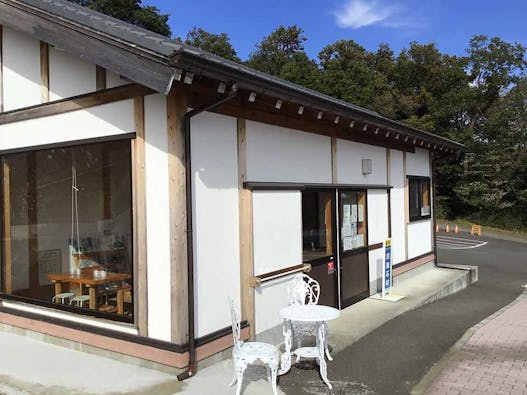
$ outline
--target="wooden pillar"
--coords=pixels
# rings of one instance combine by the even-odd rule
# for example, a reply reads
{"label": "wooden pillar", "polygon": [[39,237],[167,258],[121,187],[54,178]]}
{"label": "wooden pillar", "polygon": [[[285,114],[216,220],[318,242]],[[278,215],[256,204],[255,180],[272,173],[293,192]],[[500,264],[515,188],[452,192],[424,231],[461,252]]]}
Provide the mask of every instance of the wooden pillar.
{"label": "wooden pillar", "polygon": [[50,99],[49,63],[49,45],[44,42],[40,42],[40,58],[41,80],[41,99],[42,103],[47,103]]}
{"label": "wooden pillar", "polygon": [[178,344],[184,344],[188,342],[188,273],[187,267],[186,194],[185,147],[184,115],[187,111],[187,99],[185,94],[180,91],[172,90],[167,98],[168,156],[170,231],[171,289],[171,335],[172,341]]}
{"label": "wooden pillar", "polygon": [[238,119],[237,124],[237,138],[238,144],[237,148],[238,164],[239,217],[240,247],[240,258],[241,298],[241,314],[242,320],[247,320],[250,328],[250,339],[254,341],[255,335],[255,293],[250,284],[250,280],[254,275],[254,257],[253,234],[253,206],[252,191],[243,188],[243,184],[247,179],[247,156],[246,119]]}
{"label": "wooden pillar", "polygon": [[338,183],[337,164],[337,141],[336,137],[332,137],[331,140],[331,151],[332,171],[332,181],[333,185]]}
{"label": "wooden pillar", "polygon": [[405,232],[405,260],[408,260],[408,235],[409,213],[409,188],[407,174],[407,153],[403,151],[403,168],[404,190],[404,198]]}
{"label": "wooden pillar", "polygon": [[96,90],[99,91],[104,90],[107,88],[106,75],[106,69],[100,66],[96,66]]}
{"label": "wooden pillar", "polygon": [[2,216],[3,220],[2,233],[3,245],[2,243],[3,273],[3,292],[10,295],[12,292],[12,268],[11,245],[11,226],[10,217],[11,213],[10,200],[10,176],[9,163],[5,157],[2,160],[2,192],[3,196],[2,203]]}
{"label": "wooden pillar", "polygon": [[4,104],[3,85],[3,28],[1,24],[0,27],[0,113],[4,111]]}
{"label": "wooden pillar", "polygon": [[134,312],[135,320],[140,336],[147,336],[148,332],[147,299],[148,295],[147,290],[147,271],[146,228],[146,196],[145,173],[145,134],[144,111],[144,97],[140,96],[134,98],[134,118],[136,138],[131,141],[132,163],[132,178],[133,228],[134,240],[133,247],[134,251],[133,255],[134,263],[134,284],[135,288],[134,297]]}
{"label": "wooden pillar", "polygon": [[27,170],[27,211],[28,233],[28,253],[30,290],[33,290],[39,287],[39,265],[38,253],[39,249],[38,242],[38,215],[37,180],[37,174],[36,151],[32,151],[27,154]]}
{"label": "wooden pillar", "polygon": [[391,206],[391,170],[390,172],[391,164],[391,149],[386,147],[386,180],[388,188],[387,193],[387,205],[388,227],[388,238],[392,238],[392,229]]}

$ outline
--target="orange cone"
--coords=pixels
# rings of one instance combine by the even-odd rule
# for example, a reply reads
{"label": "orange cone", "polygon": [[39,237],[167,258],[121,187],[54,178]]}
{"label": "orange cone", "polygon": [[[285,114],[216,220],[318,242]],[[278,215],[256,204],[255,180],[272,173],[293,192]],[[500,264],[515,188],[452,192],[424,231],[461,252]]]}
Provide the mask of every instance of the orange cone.
{"label": "orange cone", "polygon": [[454,231],[455,234],[458,234],[459,232],[458,227],[456,224]]}
{"label": "orange cone", "polygon": [[438,233],[440,232],[439,227],[439,225],[436,225],[435,232]]}
{"label": "orange cone", "polygon": [[446,226],[445,232],[448,233],[450,232],[448,223]]}

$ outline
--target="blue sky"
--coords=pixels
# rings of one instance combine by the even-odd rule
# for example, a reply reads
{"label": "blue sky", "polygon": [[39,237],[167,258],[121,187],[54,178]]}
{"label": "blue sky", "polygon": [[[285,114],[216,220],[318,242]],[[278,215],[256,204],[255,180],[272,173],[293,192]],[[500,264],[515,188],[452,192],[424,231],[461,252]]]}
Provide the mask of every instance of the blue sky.
{"label": "blue sky", "polygon": [[324,46],[340,39],[352,39],[372,51],[382,42],[387,42],[396,53],[411,41],[423,43],[435,42],[444,53],[463,55],[470,37],[476,34],[485,34],[489,36],[498,36],[507,41],[521,43],[527,46],[527,2],[515,0],[374,0],[226,0],[143,0],[143,4],[157,6],[164,13],[170,13],[170,23],[174,36],[184,36],[194,25],[215,33],[226,32],[241,58],[245,60],[257,43],[278,26],[296,24],[304,30],[308,40],[304,45],[310,57],[315,57]]}

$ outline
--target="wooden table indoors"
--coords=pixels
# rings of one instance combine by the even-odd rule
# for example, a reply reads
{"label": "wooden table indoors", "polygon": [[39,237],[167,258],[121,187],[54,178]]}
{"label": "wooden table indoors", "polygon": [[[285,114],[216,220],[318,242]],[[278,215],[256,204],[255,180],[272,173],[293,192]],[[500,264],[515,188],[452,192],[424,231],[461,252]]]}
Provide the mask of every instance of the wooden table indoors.
{"label": "wooden table indoors", "polygon": [[118,290],[123,288],[123,281],[131,279],[131,273],[117,273],[107,272],[105,277],[94,277],[93,271],[86,271],[79,274],[65,273],[59,273],[49,274],[48,277],[55,285],[55,295],[62,293],[62,284],[67,283],[79,285],[79,290],[76,295],[79,296],[82,294],[83,285],[87,287],[89,291],[89,309],[97,309],[97,295],[99,286],[112,283],[121,283]]}

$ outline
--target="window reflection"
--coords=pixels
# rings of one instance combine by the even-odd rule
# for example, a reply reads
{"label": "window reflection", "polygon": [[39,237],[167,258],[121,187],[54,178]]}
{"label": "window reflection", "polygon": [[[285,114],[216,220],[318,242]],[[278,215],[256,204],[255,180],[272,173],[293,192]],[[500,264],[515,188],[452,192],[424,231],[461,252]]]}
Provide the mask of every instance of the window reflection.
{"label": "window reflection", "polygon": [[302,210],[303,232],[303,259],[305,262],[332,255],[333,253],[333,217],[332,198],[335,193],[328,191],[302,191]]}

